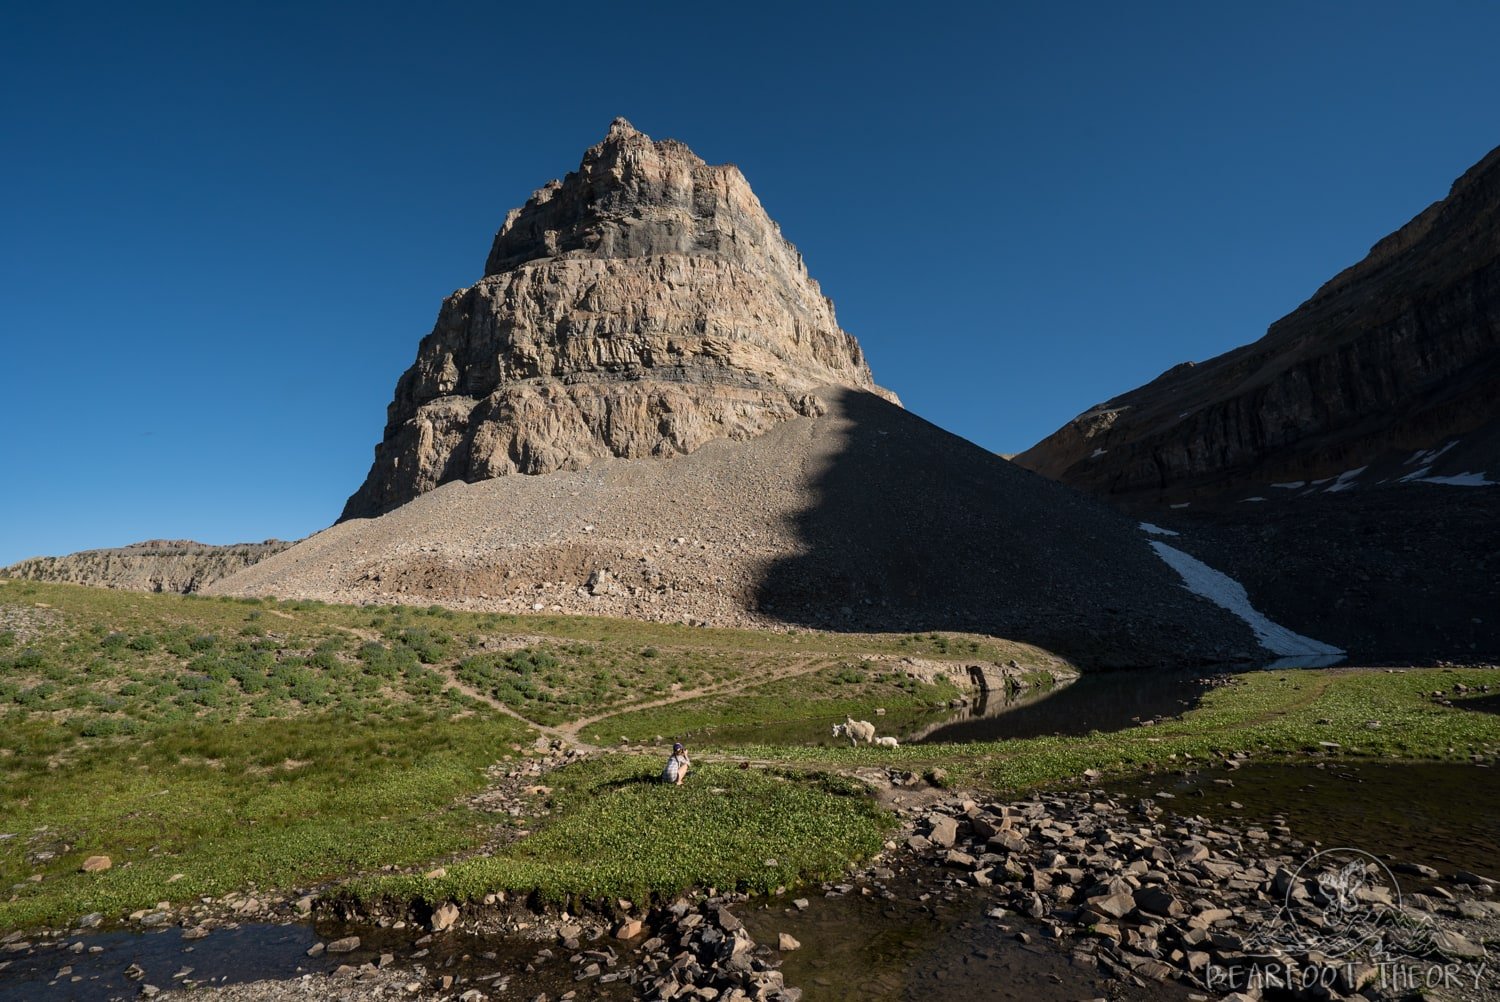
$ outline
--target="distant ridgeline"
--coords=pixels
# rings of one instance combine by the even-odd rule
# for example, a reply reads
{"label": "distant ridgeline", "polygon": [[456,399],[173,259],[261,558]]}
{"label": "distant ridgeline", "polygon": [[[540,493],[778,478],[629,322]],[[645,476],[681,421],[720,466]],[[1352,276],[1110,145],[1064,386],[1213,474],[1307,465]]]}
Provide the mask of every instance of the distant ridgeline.
{"label": "distant ridgeline", "polygon": [[187,540],[151,540],[120,547],[81,551],[66,556],[30,558],[0,570],[3,577],[157,592],[193,593],[212,582],[241,570],[292,546],[293,542],[272,539],[257,543],[241,543],[218,546]]}

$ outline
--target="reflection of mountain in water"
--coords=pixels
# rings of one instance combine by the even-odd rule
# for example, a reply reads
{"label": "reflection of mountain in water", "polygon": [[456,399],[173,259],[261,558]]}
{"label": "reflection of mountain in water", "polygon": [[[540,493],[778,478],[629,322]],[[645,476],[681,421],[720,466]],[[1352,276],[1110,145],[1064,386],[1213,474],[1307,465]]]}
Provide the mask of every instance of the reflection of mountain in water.
{"label": "reflection of mountain in water", "polygon": [[976,704],[938,721],[930,722],[901,738],[911,743],[954,743],[1056,735],[1083,735],[1093,731],[1112,732],[1135,726],[1141,721],[1164,716],[1177,716],[1194,706],[1208,686],[1201,672],[1159,670],[1086,674],[1071,684],[1006,693],[990,692]]}

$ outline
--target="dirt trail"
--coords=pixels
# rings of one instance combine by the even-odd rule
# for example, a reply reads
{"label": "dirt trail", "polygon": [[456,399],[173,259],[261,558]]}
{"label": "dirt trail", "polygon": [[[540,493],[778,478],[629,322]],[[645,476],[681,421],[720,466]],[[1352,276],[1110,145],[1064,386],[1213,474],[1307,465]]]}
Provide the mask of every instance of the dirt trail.
{"label": "dirt trail", "polygon": [[[584,751],[598,751],[596,747],[578,739],[576,735],[531,720],[484,692],[459,679],[451,665],[433,665],[428,666],[443,677],[447,686],[501,713],[522,723],[550,739],[573,745]],[[342,627],[344,631],[365,642],[383,642],[383,638],[376,632],[356,627]]]}
{"label": "dirt trail", "polygon": [[809,674],[826,666],[826,661],[810,660],[805,662],[742,678],[680,691],[669,696],[641,703],[632,704],[564,724],[559,728],[560,732],[576,736],[584,728],[618,715],[665,706],[705,696],[728,694],[792,677]]}
{"label": "dirt trail", "polygon": [[[828,656],[809,655],[797,662],[718,683],[682,690],[660,698],[624,706],[554,726],[545,725],[530,719],[503,702],[459,679],[452,665],[433,664],[428,666],[443,677],[447,686],[535,730],[548,738],[587,752],[615,750],[597,746],[582,739],[580,735],[584,728],[621,714],[662,707],[706,696],[729,694],[769,683],[812,673],[827,666],[831,660]],[[343,631],[365,642],[383,642],[383,637],[374,631],[357,627],[341,627]]]}

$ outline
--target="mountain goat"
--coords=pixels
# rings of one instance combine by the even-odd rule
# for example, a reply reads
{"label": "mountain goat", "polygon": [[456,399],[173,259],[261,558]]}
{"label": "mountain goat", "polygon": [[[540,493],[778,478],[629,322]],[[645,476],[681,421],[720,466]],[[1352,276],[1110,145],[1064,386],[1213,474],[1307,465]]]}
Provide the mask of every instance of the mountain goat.
{"label": "mountain goat", "polygon": [[843,723],[833,725],[833,737],[845,736],[849,738],[852,746],[857,746],[860,740],[873,744],[876,738],[874,725],[866,721],[856,721],[851,718],[847,717]]}

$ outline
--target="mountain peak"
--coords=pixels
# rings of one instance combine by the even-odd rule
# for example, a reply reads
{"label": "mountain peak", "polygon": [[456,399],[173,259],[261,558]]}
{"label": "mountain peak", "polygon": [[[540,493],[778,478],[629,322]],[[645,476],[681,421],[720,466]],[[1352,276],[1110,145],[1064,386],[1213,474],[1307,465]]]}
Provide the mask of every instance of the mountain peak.
{"label": "mountain peak", "polygon": [[606,138],[620,138],[644,135],[639,131],[623,116],[617,116],[611,123]]}
{"label": "mountain peak", "polygon": [[654,140],[617,118],[603,141],[586,151],[577,170],[538,189],[524,205],[510,212],[496,235],[480,282],[449,297],[412,367],[400,379],[369,477],[345,507],[344,518],[378,516],[443,483],[579,468],[597,458],[663,458],[690,453],[709,440],[756,437],[784,420],[820,413],[817,386],[836,385],[892,396],[876,387],[857,342],[839,328],[832,307],[735,166],[707,164],[680,141]]}

